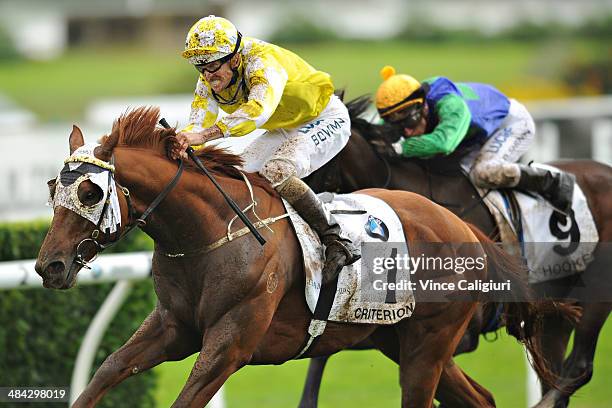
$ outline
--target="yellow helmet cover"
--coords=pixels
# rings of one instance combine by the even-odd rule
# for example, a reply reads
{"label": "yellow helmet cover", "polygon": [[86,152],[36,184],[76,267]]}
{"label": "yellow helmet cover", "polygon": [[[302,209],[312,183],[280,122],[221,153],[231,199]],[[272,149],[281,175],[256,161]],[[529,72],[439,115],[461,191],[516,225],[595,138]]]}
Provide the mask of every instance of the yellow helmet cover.
{"label": "yellow helmet cover", "polygon": [[381,116],[383,117],[411,105],[424,102],[423,97],[414,97],[415,92],[421,88],[421,83],[411,76],[403,74],[397,74],[393,67],[387,65],[381,69],[380,74],[383,80],[382,84],[378,88],[375,97],[376,106]]}
{"label": "yellow helmet cover", "polygon": [[181,55],[195,65],[206,64],[224,57],[239,51],[236,47],[239,43],[240,34],[234,25],[227,19],[213,15],[209,15],[196,22],[190,29],[186,37],[185,48]]}

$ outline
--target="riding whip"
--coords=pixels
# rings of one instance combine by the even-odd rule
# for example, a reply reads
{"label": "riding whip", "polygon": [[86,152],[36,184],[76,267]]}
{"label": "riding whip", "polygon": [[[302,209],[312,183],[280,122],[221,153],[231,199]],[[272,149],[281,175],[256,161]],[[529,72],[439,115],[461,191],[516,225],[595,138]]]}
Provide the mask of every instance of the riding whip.
{"label": "riding whip", "polygon": [[[195,153],[194,149],[190,145],[186,150],[187,154],[200,170],[202,170],[224,197],[226,201],[238,216],[248,228],[263,247],[266,242],[262,235],[258,231],[256,228],[234,201],[222,188],[212,175],[205,167]],[[158,121],[165,129],[170,129],[171,127],[165,119],[166,118],[162,118]]]}

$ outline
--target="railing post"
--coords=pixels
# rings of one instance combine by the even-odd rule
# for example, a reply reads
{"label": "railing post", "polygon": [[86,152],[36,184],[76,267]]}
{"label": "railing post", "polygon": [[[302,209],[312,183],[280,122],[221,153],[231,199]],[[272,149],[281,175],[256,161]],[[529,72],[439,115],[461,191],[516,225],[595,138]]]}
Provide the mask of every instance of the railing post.
{"label": "railing post", "polygon": [[612,164],[612,119],[607,118],[605,119],[598,119],[593,121],[592,126],[591,149],[593,159],[608,164]]}
{"label": "railing post", "polygon": [[557,124],[551,121],[543,121],[538,124],[533,145],[525,155],[526,161],[530,161],[545,162],[554,160],[559,158],[560,146],[560,132]]}
{"label": "railing post", "polygon": [[78,352],[72,376],[70,390],[70,406],[72,405],[85,388],[88,382],[91,370],[98,347],[109,324],[112,320],[131,291],[132,286],[132,282],[125,280],[121,280],[116,283],[111,291],[104,301],[88,328]]}
{"label": "railing post", "polygon": [[224,386],[222,386],[217,392],[207,406],[209,408],[225,408],[224,390]]}
{"label": "railing post", "polygon": [[541,392],[539,380],[535,371],[531,365],[529,359],[529,352],[525,349],[526,377],[526,407],[532,407],[540,401],[541,397]]}

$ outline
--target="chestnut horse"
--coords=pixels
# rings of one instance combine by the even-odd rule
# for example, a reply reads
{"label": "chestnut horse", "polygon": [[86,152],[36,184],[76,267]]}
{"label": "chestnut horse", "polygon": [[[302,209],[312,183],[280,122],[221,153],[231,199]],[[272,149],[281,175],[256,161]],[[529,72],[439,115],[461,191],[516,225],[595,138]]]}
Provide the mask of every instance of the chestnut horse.
{"label": "chestnut horse", "polygon": [[[102,167],[117,190],[122,222],[118,233],[123,234],[146,213],[149,221],[137,223],[156,242],[151,271],[158,300],[155,308],[129,340],[106,359],[75,403],[74,407],[92,407],[113,387],[128,377],[169,360],[179,360],[200,351],[188,380],[172,407],[202,407],[209,401],[230,375],[246,364],[279,364],[295,357],[304,345],[311,316],[304,295],[304,272],[300,247],[292,226],[285,218],[270,225],[273,231],[261,230],[268,242],[263,247],[249,233],[210,250],[210,245],[221,241],[234,214],[210,181],[191,165],[163,200],[157,200],[177,173],[177,163],[166,158],[168,143],[175,143],[175,130],[156,127],[159,113],[157,108],[139,108],[121,116],[87,162]],[[452,404],[455,399],[470,400],[470,406],[493,406],[492,397],[451,362],[451,357],[476,307],[473,301],[417,303],[413,315],[392,326],[328,323],[325,332],[304,357],[328,355],[371,338],[378,349],[399,363],[403,406],[431,408],[436,391],[438,399]],[[496,247],[480,231],[473,229],[449,211],[416,194],[407,192],[372,189],[361,192],[385,201],[397,212],[409,245],[430,242],[473,243],[456,248],[454,256],[487,256],[487,268],[467,270],[461,277],[469,282],[479,279],[492,279],[498,282],[511,281],[514,294],[531,299],[522,264]],[[74,285],[78,272],[97,250],[92,246],[83,252],[78,243],[95,241],[98,249],[119,238],[115,235],[94,233],[96,225],[63,206],[54,205],[54,217],[37,259],[36,268],[47,288],[68,289]],[[239,157],[213,147],[201,150],[200,156],[226,192],[242,206],[251,203],[251,194],[236,166],[242,164]],[[508,306],[514,313],[516,330],[523,330],[537,366],[546,374],[546,368],[538,350],[528,339],[531,332],[538,330],[539,307],[515,302]],[[257,175],[249,175],[260,218],[276,217],[285,213],[283,203],[267,182]],[[71,198],[90,209],[103,205],[104,192],[90,180],[79,178]],[[71,153],[84,144],[82,132],[75,125],[69,139]],[[425,278],[425,271],[419,270],[413,275],[416,280]],[[160,204],[151,212],[147,210],[152,202]],[[451,391],[444,385],[451,381],[455,385]]]}
{"label": "chestnut horse", "polygon": [[[361,189],[376,187],[404,190],[418,193],[447,208],[464,220],[475,225],[491,237],[497,236],[496,225],[490,213],[469,180],[463,173],[459,164],[461,156],[457,154],[425,160],[400,158],[385,154],[398,136],[394,129],[373,124],[362,118],[370,105],[369,97],[364,96],[347,103],[352,125],[352,135],[345,149],[325,166],[307,178],[309,185],[316,191],[331,191],[346,193]],[[599,333],[612,308],[612,302],[579,302],[583,316],[575,326],[557,314],[550,314],[544,317],[544,336],[542,340],[542,350],[558,376],[557,388],[551,388],[546,381],[541,381],[543,398],[540,407],[566,407],[571,395],[590,380],[593,372],[593,361]],[[588,280],[600,282],[598,290],[609,293],[608,299],[612,298],[612,268],[612,255],[602,247],[612,240],[612,168],[604,164],[587,160],[550,163],[564,170],[573,173],[586,196],[595,220],[602,245],[596,250],[594,263],[582,274],[593,276]],[[487,304],[478,308],[456,350],[456,354],[473,351],[478,345],[479,335],[498,329],[504,318],[495,304]],[[322,374],[328,356],[311,360],[300,407],[316,407]],[[571,288],[575,276],[557,280],[559,287]],[[573,347],[569,356],[565,360],[565,353],[572,330],[575,334]],[[371,348],[371,343],[367,340],[356,348],[362,349]]]}

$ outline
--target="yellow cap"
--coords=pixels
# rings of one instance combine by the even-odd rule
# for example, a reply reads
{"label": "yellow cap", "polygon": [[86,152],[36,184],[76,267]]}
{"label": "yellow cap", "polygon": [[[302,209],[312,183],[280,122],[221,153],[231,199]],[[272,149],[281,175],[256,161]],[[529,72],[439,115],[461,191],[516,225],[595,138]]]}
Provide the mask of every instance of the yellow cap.
{"label": "yellow cap", "polygon": [[383,80],[387,80],[388,79],[392,76],[396,74],[396,72],[395,68],[389,65],[386,65],[381,69],[380,74]]}
{"label": "yellow cap", "polygon": [[402,109],[408,106],[416,103],[423,102],[423,98],[412,99],[408,99],[413,93],[421,87],[420,82],[411,76],[402,74],[396,74],[394,67],[386,65],[381,69],[380,74],[383,80],[376,93],[375,100],[376,106],[382,117]]}
{"label": "yellow cap", "polygon": [[213,15],[209,15],[196,22],[190,29],[187,35],[185,46],[182,56],[195,65],[208,63],[233,53],[239,41],[239,34],[235,26],[227,19]]}

